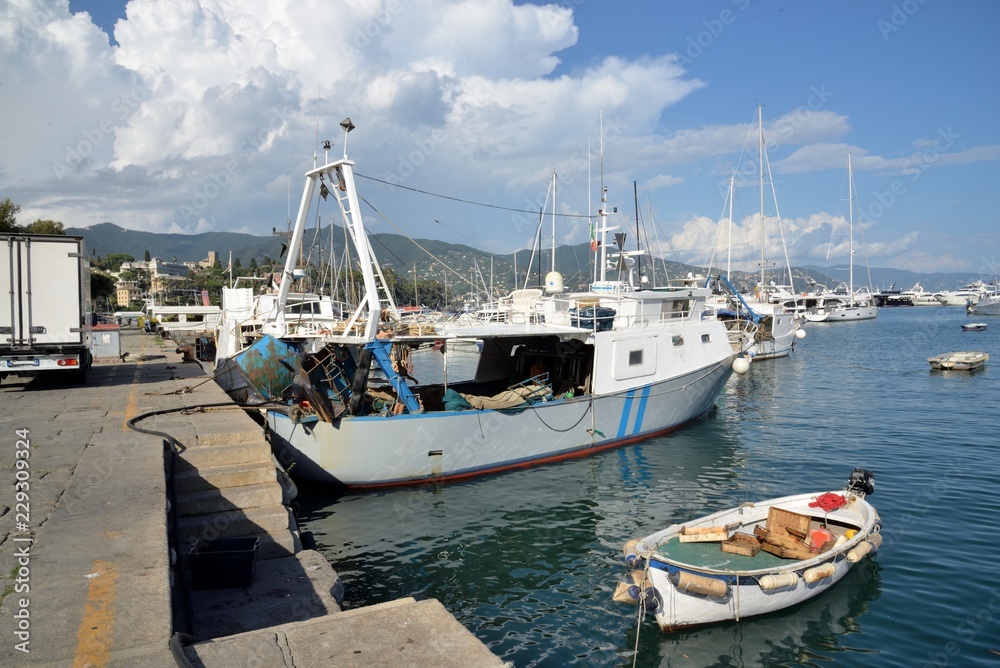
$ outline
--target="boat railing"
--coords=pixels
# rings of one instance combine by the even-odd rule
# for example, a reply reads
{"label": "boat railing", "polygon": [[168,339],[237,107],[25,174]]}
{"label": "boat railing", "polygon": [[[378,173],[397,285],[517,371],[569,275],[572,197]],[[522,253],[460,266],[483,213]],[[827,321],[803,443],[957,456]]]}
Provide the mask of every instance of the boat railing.
{"label": "boat railing", "polygon": [[727,336],[730,344],[734,352],[741,353],[751,348],[754,343],[759,326],[751,320],[742,318],[737,318],[723,321],[727,331]]}

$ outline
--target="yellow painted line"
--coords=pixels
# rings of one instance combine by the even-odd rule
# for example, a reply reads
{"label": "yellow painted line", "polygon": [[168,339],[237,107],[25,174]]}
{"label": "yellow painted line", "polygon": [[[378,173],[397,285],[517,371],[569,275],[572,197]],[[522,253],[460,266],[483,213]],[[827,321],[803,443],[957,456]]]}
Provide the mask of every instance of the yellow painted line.
{"label": "yellow painted line", "polygon": [[73,664],[73,668],[101,668],[108,663],[112,644],[116,609],[116,586],[118,575],[118,563],[99,560],[94,562],[90,577],[85,611],[77,633],[77,643]]}
{"label": "yellow painted line", "polygon": [[133,379],[130,388],[130,392],[125,411],[125,415],[122,426],[123,431],[129,431],[128,422],[138,415],[138,404],[140,384],[138,384],[142,363],[141,359],[136,365]]}

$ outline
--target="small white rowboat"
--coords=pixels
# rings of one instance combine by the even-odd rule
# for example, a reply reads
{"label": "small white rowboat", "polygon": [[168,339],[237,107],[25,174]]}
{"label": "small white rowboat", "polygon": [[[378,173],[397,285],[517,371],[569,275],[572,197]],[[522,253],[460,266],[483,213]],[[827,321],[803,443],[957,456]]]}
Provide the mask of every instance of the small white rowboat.
{"label": "small white rowboat", "polygon": [[964,371],[977,369],[983,366],[989,359],[989,354],[984,352],[962,351],[964,352],[950,352],[928,358],[930,364],[932,369],[945,370],[953,370]]}
{"label": "small white rowboat", "polygon": [[839,581],[853,565],[881,546],[881,520],[865,497],[873,492],[875,478],[869,470],[854,469],[846,490],[795,495],[748,504],[673,526],[625,544],[625,562],[630,571],[616,586],[615,601],[641,605],[654,614],[659,627],[666,632],[699,625],[735,620],[780,610],[814,597]]}

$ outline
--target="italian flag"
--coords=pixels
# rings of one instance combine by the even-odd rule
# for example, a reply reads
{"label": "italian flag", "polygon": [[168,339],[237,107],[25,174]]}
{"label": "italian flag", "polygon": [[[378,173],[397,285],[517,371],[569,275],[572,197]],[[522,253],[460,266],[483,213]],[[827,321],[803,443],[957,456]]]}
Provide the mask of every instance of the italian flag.
{"label": "italian flag", "polygon": [[598,244],[596,238],[596,234],[594,225],[591,220],[590,227],[590,247],[592,252],[596,253],[598,249]]}

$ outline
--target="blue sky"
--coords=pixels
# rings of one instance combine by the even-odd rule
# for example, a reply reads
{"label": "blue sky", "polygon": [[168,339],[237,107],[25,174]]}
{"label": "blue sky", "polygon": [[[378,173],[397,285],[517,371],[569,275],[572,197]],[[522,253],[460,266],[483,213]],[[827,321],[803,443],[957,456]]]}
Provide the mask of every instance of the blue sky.
{"label": "blue sky", "polygon": [[[349,115],[357,126],[348,143],[359,173],[431,193],[527,211],[543,206],[553,170],[557,171],[557,243],[580,243],[589,235],[584,215],[597,209],[600,119],[604,119],[604,178],[620,224],[634,230],[633,181],[654,248],[668,258],[702,264],[721,244],[728,174],[738,172],[733,218],[735,268],[753,270],[761,242],[754,128],[758,102],[763,104],[764,131],[784,239],[792,263],[830,266],[847,262],[846,156],[851,153],[857,192],[855,247],[863,247],[872,266],[928,271],[960,271],[988,278],[1000,273],[1000,228],[991,194],[1000,176],[1000,72],[1000,2],[928,0],[779,3],[750,0],[679,2],[572,0],[550,4],[487,0],[466,3],[431,0],[307,4],[290,0],[137,0],[122,2],[19,0],[0,9],[7,34],[2,42],[0,194],[22,205],[21,222],[50,217],[75,227],[110,221],[128,228],[191,233],[222,229],[264,234],[284,225],[319,136],[340,145],[339,120]],[[365,210],[371,230],[447,239],[503,254],[530,245],[538,215],[465,205],[364,179],[358,187],[381,215]],[[777,259],[783,253],[769,185],[766,254]]]}

